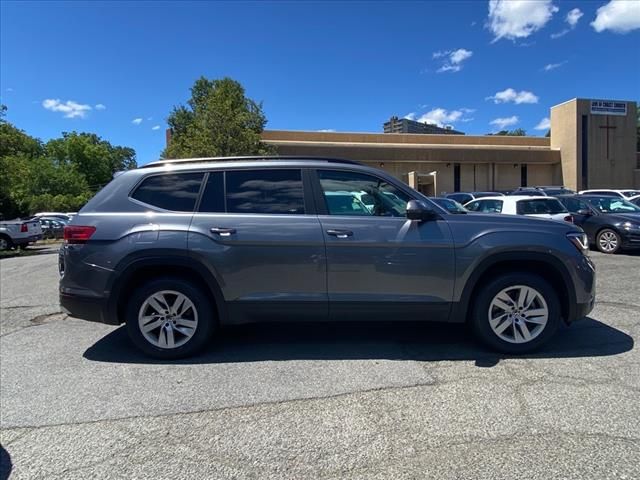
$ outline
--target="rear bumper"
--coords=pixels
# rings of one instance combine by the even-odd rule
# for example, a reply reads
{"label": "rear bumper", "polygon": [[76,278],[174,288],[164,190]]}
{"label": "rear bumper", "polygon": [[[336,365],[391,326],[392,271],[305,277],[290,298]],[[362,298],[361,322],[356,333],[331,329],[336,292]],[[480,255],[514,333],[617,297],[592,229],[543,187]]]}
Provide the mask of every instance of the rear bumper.
{"label": "rear bumper", "polygon": [[114,316],[108,314],[107,301],[101,298],[90,297],[69,293],[64,293],[61,291],[59,296],[61,309],[70,316],[88,321],[113,325],[120,324]]}
{"label": "rear bumper", "polygon": [[37,234],[39,235],[31,235],[31,236],[12,239],[13,244],[16,245],[24,245],[35,242],[42,239],[44,235],[40,234]]}

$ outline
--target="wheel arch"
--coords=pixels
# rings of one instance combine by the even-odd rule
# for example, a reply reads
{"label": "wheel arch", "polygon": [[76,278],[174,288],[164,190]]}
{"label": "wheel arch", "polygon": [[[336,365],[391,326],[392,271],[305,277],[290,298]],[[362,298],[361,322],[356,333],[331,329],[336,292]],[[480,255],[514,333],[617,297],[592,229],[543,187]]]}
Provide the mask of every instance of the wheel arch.
{"label": "wheel arch", "polygon": [[110,300],[107,308],[109,317],[118,319],[118,323],[123,323],[124,313],[126,302],[129,297],[126,293],[131,291],[137,284],[151,278],[162,276],[176,276],[197,284],[209,298],[220,323],[225,323],[227,316],[226,304],[219,284],[214,274],[198,261],[189,256],[173,254],[161,254],[159,255],[129,258],[122,261],[116,269],[117,274],[113,276],[109,286]]}
{"label": "wheel arch", "polygon": [[562,318],[566,321],[574,317],[576,298],[573,281],[567,269],[560,260],[548,254],[533,252],[506,252],[492,255],[481,262],[475,269],[467,281],[464,288],[459,301],[454,306],[452,313],[452,318],[464,322],[468,320],[469,313],[475,301],[476,296],[488,279],[498,275],[515,272],[524,272],[536,274],[549,282],[558,294],[558,300],[560,301]]}

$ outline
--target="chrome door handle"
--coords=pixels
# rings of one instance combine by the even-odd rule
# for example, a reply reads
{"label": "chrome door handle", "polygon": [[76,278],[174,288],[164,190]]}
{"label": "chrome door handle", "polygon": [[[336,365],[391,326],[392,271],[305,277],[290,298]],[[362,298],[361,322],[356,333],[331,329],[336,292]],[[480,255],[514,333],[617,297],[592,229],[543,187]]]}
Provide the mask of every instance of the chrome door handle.
{"label": "chrome door handle", "polygon": [[353,236],[353,232],[349,230],[331,229],[330,229],[326,231],[327,235],[338,237],[336,238],[342,239]]}
{"label": "chrome door handle", "polygon": [[232,228],[211,227],[213,228],[210,229],[211,233],[218,235],[222,237],[228,237],[236,233],[236,229]]}

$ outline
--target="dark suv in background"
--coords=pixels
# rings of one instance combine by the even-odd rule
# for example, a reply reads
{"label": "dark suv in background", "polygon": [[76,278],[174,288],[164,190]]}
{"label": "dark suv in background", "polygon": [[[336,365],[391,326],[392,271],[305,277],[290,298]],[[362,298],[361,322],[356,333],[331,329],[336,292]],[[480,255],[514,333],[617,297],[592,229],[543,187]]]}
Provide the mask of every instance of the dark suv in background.
{"label": "dark suv in background", "polygon": [[71,316],[115,325],[125,323],[132,341],[147,354],[162,358],[177,358],[193,354],[204,346],[219,326],[246,322],[281,321],[417,320],[471,323],[479,338],[492,348],[509,353],[524,353],[539,347],[553,335],[562,320],[570,322],[586,315],[594,305],[594,267],[588,256],[585,234],[572,224],[516,216],[451,214],[387,173],[347,161],[318,159],[239,158],[162,161],[120,174],[81,209],[65,230],[65,242],[60,253],[60,302]]}

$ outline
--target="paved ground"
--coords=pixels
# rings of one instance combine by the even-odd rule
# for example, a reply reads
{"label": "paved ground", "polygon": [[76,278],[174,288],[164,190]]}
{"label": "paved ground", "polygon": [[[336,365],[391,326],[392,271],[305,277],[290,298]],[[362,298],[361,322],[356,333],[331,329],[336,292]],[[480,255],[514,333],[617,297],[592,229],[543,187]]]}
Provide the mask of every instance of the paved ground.
{"label": "paved ground", "polygon": [[407,324],[279,326],[244,327],[230,330],[201,357],[175,364],[148,361],[130,346],[122,329],[73,320],[58,313],[56,254],[0,260],[0,444],[0,479],[47,478],[297,478],[422,479],[426,478],[635,479],[640,477],[640,358],[635,342],[640,336],[640,256],[608,256],[592,253],[598,267],[599,302],[591,317],[562,330],[547,350],[527,358],[499,358],[475,344],[460,326]]}

